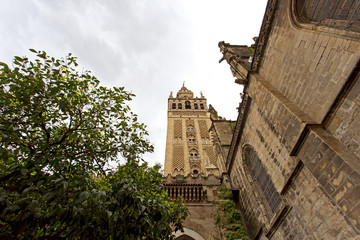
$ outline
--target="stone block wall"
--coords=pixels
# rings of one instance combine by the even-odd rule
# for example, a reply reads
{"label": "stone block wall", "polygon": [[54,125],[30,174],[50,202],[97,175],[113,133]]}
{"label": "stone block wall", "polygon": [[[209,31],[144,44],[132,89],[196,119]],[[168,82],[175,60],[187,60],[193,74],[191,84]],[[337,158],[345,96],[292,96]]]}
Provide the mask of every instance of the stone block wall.
{"label": "stone block wall", "polygon": [[[226,164],[233,189],[239,189],[239,202],[245,227],[251,239],[360,239],[360,82],[360,32],[354,31],[352,27],[342,27],[326,24],[303,21],[294,9],[299,1],[270,0],[268,6],[260,34],[252,70],[248,75],[244,93],[250,103],[238,120],[236,133],[233,138]],[[250,170],[244,151],[248,146],[252,148],[269,178],[269,185],[259,184],[259,178],[255,176],[260,170]],[[267,195],[272,184],[281,200],[281,204],[273,211],[269,211],[269,202],[274,197]],[[314,11],[321,11],[324,1],[320,1]],[[232,61],[228,61],[232,68],[237,67]],[[227,53],[225,44],[220,51]],[[351,1],[359,9],[358,1]],[[341,9],[343,4],[337,4]]]}
{"label": "stone block wall", "polygon": [[321,123],[324,117],[346,81],[350,75],[354,67],[359,60],[360,48],[359,36],[353,33],[346,33],[346,31],[323,27],[315,27],[310,24],[303,24],[297,23],[293,11],[291,4],[292,1],[282,1],[278,1],[273,24],[259,70],[259,74],[269,82],[302,110],[312,117],[316,122]]}

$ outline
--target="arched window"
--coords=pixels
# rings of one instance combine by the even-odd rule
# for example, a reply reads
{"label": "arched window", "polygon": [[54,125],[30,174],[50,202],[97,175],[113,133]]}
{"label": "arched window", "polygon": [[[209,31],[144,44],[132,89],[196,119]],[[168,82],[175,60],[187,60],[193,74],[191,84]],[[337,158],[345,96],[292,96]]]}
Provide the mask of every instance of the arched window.
{"label": "arched window", "polygon": [[190,134],[187,138],[188,144],[191,145],[196,145],[197,143],[196,137],[192,134]]}
{"label": "arched window", "polygon": [[178,109],[182,109],[182,104],[180,103],[178,103]]}
{"label": "arched window", "polygon": [[199,160],[199,155],[197,150],[193,148],[193,150],[192,148],[189,152],[189,160]]}
{"label": "arched window", "polygon": [[172,109],[176,109],[176,103],[172,103]]}
{"label": "arched window", "polygon": [[329,0],[325,1],[313,0],[296,0],[294,7],[300,21],[323,25],[335,28],[348,29],[358,31],[360,30],[357,23],[360,19],[360,11],[355,11],[358,7],[358,0]]}
{"label": "arched window", "polygon": [[186,101],[185,104],[185,109],[191,109],[191,106],[190,101]]}
{"label": "arched window", "polygon": [[198,109],[198,104],[196,103],[194,103],[194,109]]}
{"label": "arched window", "polygon": [[203,109],[204,109],[204,106],[201,102],[200,104],[200,108]]}
{"label": "arched window", "polygon": [[275,213],[281,202],[280,196],[276,190],[273,183],[262,164],[255,151],[250,146],[246,146],[244,149],[245,164],[247,165],[247,168],[250,173],[252,178],[257,184],[262,191],[262,193],[266,200],[266,204],[271,211],[272,214]]}
{"label": "arched window", "polygon": [[193,125],[188,125],[187,128],[187,132],[192,133],[190,132],[195,132],[195,129]]}

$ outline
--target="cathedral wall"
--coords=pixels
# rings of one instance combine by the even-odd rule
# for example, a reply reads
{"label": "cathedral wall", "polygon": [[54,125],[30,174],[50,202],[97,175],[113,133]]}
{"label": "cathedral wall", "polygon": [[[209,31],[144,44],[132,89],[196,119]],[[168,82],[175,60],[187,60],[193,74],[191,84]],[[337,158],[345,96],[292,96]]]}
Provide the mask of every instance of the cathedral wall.
{"label": "cathedral wall", "polygon": [[[359,166],[358,157],[344,148],[342,143],[323,128],[318,126],[310,127],[309,132],[296,156],[290,156],[294,146],[304,128],[301,112],[299,116],[295,114],[296,110],[277,96],[277,92],[268,91],[270,88],[264,80],[253,77],[248,89],[249,95],[252,99],[242,136],[237,148],[235,158],[230,173],[230,177],[233,188],[239,189],[239,203],[249,237],[261,236],[276,239],[353,239],[359,234],[360,226],[360,207],[359,203],[360,195],[360,178],[358,172]],[[256,152],[264,168],[281,199],[281,204],[272,214],[267,205],[268,198],[264,197],[267,193],[262,190],[249,169],[245,160],[244,149],[247,144],[251,146]],[[262,227],[263,233],[258,235]]]}
{"label": "cathedral wall", "polygon": [[[232,164],[228,165],[232,187],[239,190],[239,203],[247,232],[250,238],[267,239],[358,239],[360,232],[360,117],[360,91],[359,74],[360,34],[355,32],[299,22],[292,8],[295,1],[271,0],[276,3],[275,13],[270,32],[258,71],[250,73],[246,91],[251,101],[236,149]],[[246,160],[248,148],[253,149],[251,161]],[[279,198],[280,204],[271,203]],[[276,191],[272,192],[271,183]]]}
{"label": "cathedral wall", "polygon": [[360,158],[360,100],[360,85],[359,74],[354,80],[354,82],[346,96],[343,97],[338,107],[334,113],[326,129],[338,140],[344,144],[349,151],[353,152],[356,156]]}
{"label": "cathedral wall", "polygon": [[263,56],[259,74],[268,81],[279,91],[295,104],[303,111],[309,114],[317,123],[321,123],[344,84],[347,80],[359,59],[360,53],[360,34],[352,32],[316,25],[299,23],[291,5],[296,1],[279,0],[277,6],[274,19],[267,43],[267,47]]}

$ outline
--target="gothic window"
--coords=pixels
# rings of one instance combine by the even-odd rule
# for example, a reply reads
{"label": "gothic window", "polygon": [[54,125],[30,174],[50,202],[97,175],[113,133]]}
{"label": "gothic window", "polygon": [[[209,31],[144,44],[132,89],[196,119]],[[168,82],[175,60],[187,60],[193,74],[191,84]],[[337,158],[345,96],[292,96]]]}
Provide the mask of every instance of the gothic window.
{"label": "gothic window", "polygon": [[190,101],[186,101],[185,104],[185,109],[191,109]]}
{"label": "gothic window", "polygon": [[345,29],[350,29],[358,31],[360,30],[354,23],[358,22],[360,19],[360,11],[355,10],[358,6],[358,0],[329,0],[325,1],[313,0],[297,0],[295,6],[295,10],[297,14],[301,21],[306,22],[323,25],[336,28]]}
{"label": "gothic window", "polygon": [[182,104],[180,103],[178,103],[178,109],[182,109]]}
{"label": "gothic window", "polygon": [[188,139],[188,144],[190,145],[194,145],[195,144],[196,146],[197,142],[197,141],[194,135],[192,135],[192,134],[188,136],[187,141]]}
{"label": "gothic window", "polygon": [[189,160],[199,160],[199,155],[197,150],[193,148],[193,150],[192,148],[189,152]]}
{"label": "gothic window", "polygon": [[204,109],[204,106],[201,102],[200,104],[200,108],[203,109]]}
{"label": "gothic window", "polygon": [[172,109],[176,109],[176,103],[172,103]]}
{"label": "gothic window", "polygon": [[194,103],[194,109],[198,109],[198,104],[196,103]]}
{"label": "gothic window", "polygon": [[271,215],[275,213],[280,204],[281,200],[279,195],[275,188],[273,183],[262,164],[255,151],[249,146],[244,147],[245,163],[252,178],[256,183],[261,190],[263,195],[266,200],[266,209],[270,209],[272,214]]}

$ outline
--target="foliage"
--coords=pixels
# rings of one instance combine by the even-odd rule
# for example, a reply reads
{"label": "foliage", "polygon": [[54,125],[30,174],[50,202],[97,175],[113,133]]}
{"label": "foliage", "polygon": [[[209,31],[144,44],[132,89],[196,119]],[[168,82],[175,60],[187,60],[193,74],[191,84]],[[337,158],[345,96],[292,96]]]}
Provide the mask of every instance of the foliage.
{"label": "foliage", "polygon": [[233,133],[235,130],[236,125],[236,121],[230,121],[230,126]]}
{"label": "foliage", "polygon": [[232,199],[232,193],[230,189],[224,188],[220,188],[220,191],[217,212],[215,219],[216,223],[218,226],[222,235],[224,235],[227,240],[233,240],[238,239],[247,240],[248,238],[242,225],[240,213]]}
{"label": "foliage", "polygon": [[[47,56],[45,52],[29,49],[38,56],[33,62],[25,57],[14,57],[13,69],[0,61],[0,141],[0,239],[168,239],[171,232],[170,224],[178,230],[187,212],[180,202],[171,202],[161,188],[161,177],[158,166],[151,168],[141,162],[141,155],[154,149],[144,138],[147,134],[144,124],[138,123],[136,114],[132,113],[126,102],[131,100],[134,95],[119,87],[107,88],[99,85],[99,81],[87,71],[80,73],[76,70],[76,58],[70,54],[64,59],[57,59]],[[107,164],[111,161],[118,162],[121,157],[128,162],[111,172]]]}

